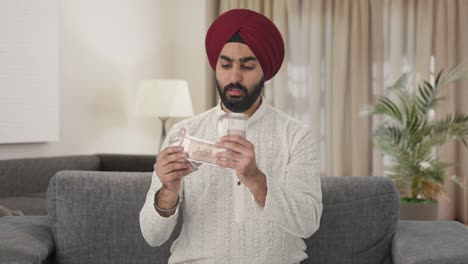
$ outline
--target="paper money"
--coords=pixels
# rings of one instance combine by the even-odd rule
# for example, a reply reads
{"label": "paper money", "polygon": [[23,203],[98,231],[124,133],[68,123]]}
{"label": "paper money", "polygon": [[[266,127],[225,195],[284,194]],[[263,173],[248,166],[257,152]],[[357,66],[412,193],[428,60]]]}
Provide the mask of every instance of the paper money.
{"label": "paper money", "polygon": [[216,159],[215,155],[220,152],[225,151],[225,149],[215,147],[214,143],[193,137],[186,135],[182,143],[183,148],[184,146],[184,151],[188,153],[187,160],[200,163],[212,165],[216,166]]}
{"label": "paper money", "polygon": [[217,158],[215,156],[217,152],[225,151],[225,149],[217,148],[214,145],[214,143],[208,141],[193,137],[187,134],[186,129],[182,128],[171,136],[168,143],[171,146],[183,146],[184,150],[188,155],[188,158],[179,160],[179,162],[189,162],[193,168],[191,168],[195,170],[203,164],[216,165]]}
{"label": "paper money", "polygon": [[[169,146],[181,146],[184,139],[186,135],[186,129],[184,128],[182,128],[179,130],[170,137],[168,143]],[[180,159],[175,162],[188,162],[190,166],[190,169],[188,169],[192,172],[198,170],[198,167],[202,164],[197,162],[186,160],[188,159]]]}

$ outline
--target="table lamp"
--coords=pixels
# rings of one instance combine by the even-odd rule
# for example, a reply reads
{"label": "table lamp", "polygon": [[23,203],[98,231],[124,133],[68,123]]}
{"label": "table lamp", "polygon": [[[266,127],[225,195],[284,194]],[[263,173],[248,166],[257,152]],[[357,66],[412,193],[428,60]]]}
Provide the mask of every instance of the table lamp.
{"label": "table lamp", "polygon": [[187,81],[183,80],[141,80],[139,84],[138,94],[137,92],[136,111],[137,115],[154,116],[159,117],[162,123],[162,130],[160,142],[160,148],[166,136],[166,121],[172,117],[186,117],[193,116],[194,114],[192,103]]}

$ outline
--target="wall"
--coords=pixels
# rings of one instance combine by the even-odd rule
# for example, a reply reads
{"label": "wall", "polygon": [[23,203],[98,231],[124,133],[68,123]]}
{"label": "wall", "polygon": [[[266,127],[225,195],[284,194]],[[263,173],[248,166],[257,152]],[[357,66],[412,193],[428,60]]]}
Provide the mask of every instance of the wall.
{"label": "wall", "polygon": [[[179,1],[174,1],[178,16],[174,16],[175,34],[174,46],[176,51],[175,56],[176,67],[174,67],[174,78],[186,78],[191,84],[191,93],[193,100],[199,104],[193,106],[196,112],[204,111],[208,106],[212,106],[214,102],[214,88],[215,83],[212,69],[209,66],[205,51],[205,33],[215,17],[215,1],[204,1],[205,5],[199,5],[200,1],[181,0]],[[198,69],[194,68],[194,64],[203,62],[203,66]]]}
{"label": "wall", "polygon": [[159,147],[160,127],[159,120],[151,118],[135,116],[134,111],[138,81],[142,79],[163,78],[179,78],[188,80],[191,91],[195,113],[199,113],[213,106],[212,90],[214,89],[212,73],[205,56],[204,45],[204,37],[207,28],[214,18],[214,0],[193,1],[185,0],[102,0],[98,1],[84,0],[61,0],[59,4],[60,24],[60,90],[60,140],[55,142],[28,144],[0,144],[0,159],[27,157],[105,153],[156,154]]}

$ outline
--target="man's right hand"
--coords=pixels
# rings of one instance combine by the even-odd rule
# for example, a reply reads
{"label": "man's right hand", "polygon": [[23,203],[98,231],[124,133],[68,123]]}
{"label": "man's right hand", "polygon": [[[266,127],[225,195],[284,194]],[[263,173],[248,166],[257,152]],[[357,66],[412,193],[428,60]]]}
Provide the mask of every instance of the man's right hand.
{"label": "man's right hand", "polygon": [[[159,190],[158,197],[155,197],[155,201],[160,208],[165,209],[173,208],[177,202],[182,178],[192,172],[190,162],[179,162],[187,157],[187,153],[183,152],[183,147],[166,147],[158,156],[157,161],[154,166],[155,171],[163,185],[163,187]],[[158,212],[162,215],[162,212]]]}

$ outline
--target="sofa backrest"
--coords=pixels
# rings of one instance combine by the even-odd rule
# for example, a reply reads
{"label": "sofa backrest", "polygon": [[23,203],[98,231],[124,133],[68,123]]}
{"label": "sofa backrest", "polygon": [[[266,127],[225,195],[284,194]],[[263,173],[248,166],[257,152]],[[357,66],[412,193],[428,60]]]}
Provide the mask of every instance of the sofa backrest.
{"label": "sofa backrest", "polygon": [[26,194],[37,193],[45,193],[49,182],[54,174],[62,170],[108,171],[152,172],[155,161],[155,155],[117,154],[96,154],[94,155],[77,155],[48,157],[26,158],[0,160],[0,197],[19,196]]}
{"label": "sofa backrest", "polygon": [[[99,172],[73,171],[61,171],[54,176],[50,183],[48,191],[48,211],[53,223],[53,231],[56,244],[56,263],[66,264],[73,263],[167,263],[170,246],[180,231],[181,220],[169,240],[162,247],[152,248],[144,240],[141,234],[138,217],[151,181],[151,173]],[[388,178],[380,177],[322,177],[322,186],[324,209],[319,230],[311,237],[306,239],[308,259],[302,263],[390,263],[391,239],[395,231],[398,218],[399,205],[398,194],[394,185]]]}
{"label": "sofa backrest", "polygon": [[72,156],[50,157],[16,159],[0,160],[0,197],[15,196],[19,196],[25,194],[45,192],[47,189],[49,181],[56,172],[63,170],[99,170],[100,164],[99,157],[92,155],[87,156],[83,155],[81,156]]}
{"label": "sofa backrest", "polygon": [[330,263],[391,264],[391,243],[399,218],[399,194],[393,182],[387,177],[370,176],[364,177],[347,177],[321,177],[323,201],[324,207],[319,230],[311,237],[306,240],[309,258],[303,263],[314,263],[326,264]]}
{"label": "sofa backrest", "polygon": [[139,226],[139,212],[144,202],[151,180],[151,173],[139,172],[130,173],[126,172],[96,172],[74,171],[61,171],[54,176],[49,184],[48,195],[48,213],[52,220],[54,237],[56,244],[56,262],[61,264],[78,263],[98,263],[102,264],[111,263],[166,263],[169,256],[170,241],[159,248],[152,248],[144,241]]}
{"label": "sofa backrest", "polygon": [[114,171],[137,172],[151,172],[155,169],[152,168],[156,161],[156,155],[147,155],[125,154],[95,154],[99,157],[100,163],[100,171]]}

